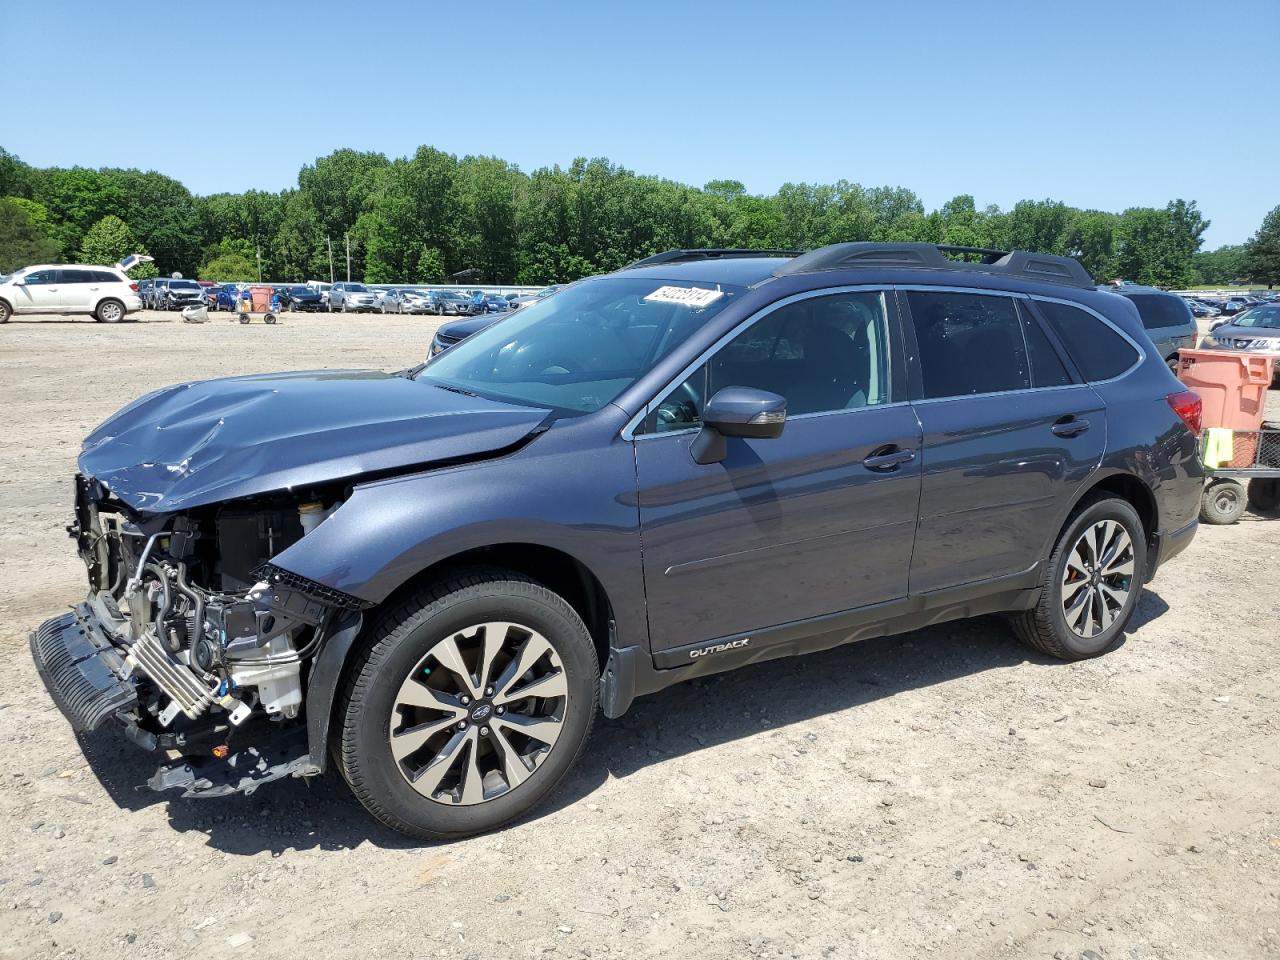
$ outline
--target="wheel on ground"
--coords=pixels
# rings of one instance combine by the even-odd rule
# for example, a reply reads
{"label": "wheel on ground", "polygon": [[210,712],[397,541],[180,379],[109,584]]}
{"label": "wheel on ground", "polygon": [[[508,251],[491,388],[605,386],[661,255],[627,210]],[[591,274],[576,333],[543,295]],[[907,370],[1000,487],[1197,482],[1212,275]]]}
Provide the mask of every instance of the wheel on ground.
{"label": "wheel on ground", "polygon": [[10,305],[0,299],[0,324],[6,323],[9,321],[11,313]]}
{"label": "wheel on ground", "polygon": [[1167,359],[1166,363],[1170,371],[1176,375],[1179,371],[1179,359],[1176,354]]}
{"label": "wheel on ground", "polygon": [[574,764],[585,743],[596,712],[599,669],[591,637],[577,614],[563,599],[539,583],[509,571],[476,568],[417,591],[366,628],[366,642],[350,670],[342,707],[338,765],[357,797],[374,816],[392,828],[422,838],[450,838],[487,831],[523,815],[548,794]]}
{"label": "wheel on ground", "polygon": [[238,316],[238,319],[241,324],[248,324],[250,321],[250,314],[241,312]]}
{"label": "wheel on ground", "polygon": [[1119,638],[1132,615],[1146,577],[1146,543],[1143,525],[1134,508],[1126,501],[1111,496],[1087,500],[1075,512],[1059,536],[1045,566],[1039,602],[1033,609],[1013,614],[1013,626],[1020,640],[1045,654],[1064,660],[1080,660],[1100,655],[1112,647]]}
{"label": "wheel on ground", "polygon": [[1247,492],[1247,498],[1249,506],[1258,513],[1271,513],[1280,508],[1280,478],[1254,478],[1249,481]]}
{"label": "wheel on ground", "polygon": [[268,312],[264,316],[264,321],[266,324],[273,325],[277,322],[277,316],[273,313]]}
{"label": "wheel on ground", "polygon": [[95,312],[95,317],[99,322],[108,323],[116,323],[123,319],[125,314],[123,304],[116,300],[107,299],[100,302]]}
{"label": "wheel on ground", "polygon": [[1203,523],[1214,525],[1227,525],[1236,522],[1244,513],[1248,503],[1247,493],[1243,485],[1234,479],[1220,478],[1211,481],[1205,488],[1202,495],[1200,518]]}

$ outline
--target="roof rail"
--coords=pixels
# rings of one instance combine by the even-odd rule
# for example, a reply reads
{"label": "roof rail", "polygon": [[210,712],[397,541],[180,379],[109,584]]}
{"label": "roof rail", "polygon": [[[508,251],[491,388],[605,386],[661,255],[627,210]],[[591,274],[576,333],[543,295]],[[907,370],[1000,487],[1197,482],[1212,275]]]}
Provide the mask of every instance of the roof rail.
{"label": "roof rail", "polygon": [[704,260],[737,258],[794,257],[800,256],[803,252],[798,250],[730,248],[693,248],[689,249],[672,249],[634,261],[621,268],[630,269],[670,263]]}
{"label": "roof rail", "polygon": [[[1068,257],[1019,251],[1008,252],[983,248],[947,246],[924,243],[891,243],[851,242],[826,246],[797,257],[773,271],[774,277],[822,271],[865,267],[973,271],[1093,289],[1095,282],[1078,261]],[[951,259],[947,253],[978,255],[982,262]]]}

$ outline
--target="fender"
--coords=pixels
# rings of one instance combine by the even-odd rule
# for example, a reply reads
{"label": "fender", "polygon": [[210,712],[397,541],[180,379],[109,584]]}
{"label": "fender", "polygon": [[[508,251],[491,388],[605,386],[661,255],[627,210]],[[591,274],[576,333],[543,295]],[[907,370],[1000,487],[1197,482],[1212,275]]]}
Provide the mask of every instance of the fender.
{"label": "fender", "polygon": [[557,422],[529,444],[504,457],[356,485],[348,499],[316,529],[270,560],[275,566],[376,605],[423,570],[473,549],[507,544],[530,544],[552,548],[575,558],[598,578],[613,608],[622,645],[648,644],[634,460],[631,444],[617,436],[626,418],[624,411],[609,406],[597,415]]}
{"label": "fender", "polygon": [[364,617],[360,611],[340,611],[326,627],[326,635],[311,667],[304,700],[306,716],[309,763],[303,774],[308,776],[322,774],[328,766],[328,737],[331,724],[332,709],[346,659],[362,627]]}

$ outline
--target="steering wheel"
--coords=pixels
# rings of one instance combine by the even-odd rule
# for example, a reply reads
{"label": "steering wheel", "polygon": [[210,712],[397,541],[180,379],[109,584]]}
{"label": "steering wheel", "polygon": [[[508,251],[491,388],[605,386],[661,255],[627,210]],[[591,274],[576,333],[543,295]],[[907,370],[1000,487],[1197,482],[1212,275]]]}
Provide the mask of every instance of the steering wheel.
{"label": "steering wheel", "polygon": [[657,418],[660,423],[672,425],[679,424],[695,425],[700,419],[701,396],[689,380],[684,380],[678,389],[659,405],[656,411]]}

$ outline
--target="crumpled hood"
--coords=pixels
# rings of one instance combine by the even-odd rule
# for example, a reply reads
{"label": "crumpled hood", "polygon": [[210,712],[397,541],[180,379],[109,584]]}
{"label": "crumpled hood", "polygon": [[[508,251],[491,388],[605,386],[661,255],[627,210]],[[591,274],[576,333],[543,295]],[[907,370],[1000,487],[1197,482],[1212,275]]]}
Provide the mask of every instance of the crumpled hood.
{"label": "crumpled hood", "polygon": [[240,377],[176,385],[147,394],[113,415],[85,438],[79,460],[80,472],[103,483],[118,499],[143,512],[164,513],[246,496],[358,477],[365,474],[490,453],[516,444],[542,423],[549,411],[467,396],[378,370],[325,370]]}

